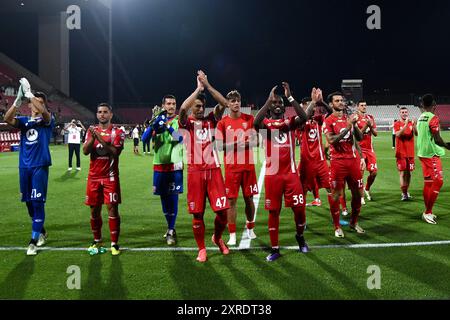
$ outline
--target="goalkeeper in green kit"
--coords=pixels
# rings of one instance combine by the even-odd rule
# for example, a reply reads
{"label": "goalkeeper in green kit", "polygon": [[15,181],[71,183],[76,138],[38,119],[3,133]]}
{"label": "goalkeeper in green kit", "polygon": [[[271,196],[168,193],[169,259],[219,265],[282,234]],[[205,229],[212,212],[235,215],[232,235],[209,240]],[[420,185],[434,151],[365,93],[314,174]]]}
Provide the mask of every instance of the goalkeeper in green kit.
{"label": "goalkeeper in green kit", "polygon": [[176,245],[176,237],[175,224],[178,212],[178,204],[179,194],[183,192],[183,154],[182,137],[178,132],[178,117],[176,114],[176,98],[172,95],[165,95],[162,101],[162,109],[159,113],[154,111],[153,118],[141,139],[144,143],[154,139],[154,154],[153,195],[159,195],[161,200],[162,210],[167,221],[168,229],[164,236],[168,245]]}

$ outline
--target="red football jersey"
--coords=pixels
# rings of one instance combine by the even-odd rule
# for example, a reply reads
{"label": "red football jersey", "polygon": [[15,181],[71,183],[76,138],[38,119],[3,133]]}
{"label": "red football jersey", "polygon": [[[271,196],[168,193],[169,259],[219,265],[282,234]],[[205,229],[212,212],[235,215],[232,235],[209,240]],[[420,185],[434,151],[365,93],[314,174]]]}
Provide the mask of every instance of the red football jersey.
{"label": "red football jersey", "polygon": [[[413,126],[411,122],[408,122],[407,128],[406,128],[401,137],[396,137],[396,158],[404,158],[406,157],[410,158],[414,158],[415,154],[415,150]],[[399,120],[394,123],[394,133],[397,133],[405,127],[405,123],[401,120]]]}
{"label": "red football jersey", "polygon": [[[363,139],[359,142],[360,144],[361,149],[363,152],[367,150],[373,152],[372,135],[370,128],[367,128],[363,134]],[[358,120],[357,123],[358,127],[362,130],[366,125],[368,121],[372,121],[372,126],[375,130],[376,128],[376,123],[372,115],[366,114],[364,117],[358,116]]]}
{"label": "red football jersey", "polygon": [[303,127],[303,128],[298,130],[301,134],[297,135],[300,137],[301,145],[300,152],[302,161],[311,161],[326,160],[325,153],[323,148],[322,139],[322,126],[325,119],[325,114],[314,115],[313,119],[307,121]]}
{"label": "red football jersey", "polygon": [[[224,144],[241,141],[248,141],[252,133],[256,134],[253,128],[254,116],[242,113],[238,119],[234,119],[228,116],[223,117],[217,124],[216,137],[217,140],[222,140]],[[232,172],[250,171],[254,169],[253,149],[242,150],[225,148],[225,154],[224,161],[226,170]]]}
{"label": "red football jersey", "polygon": [[[107,154],[102,145],[95,139],[93,148],[90,157],[90,161],[89,178],[98,179],[103,179],[108,178],[112,179],[117,176],[119,176],[119,157]],[[123,148],[125,136],[125,133],[119,128],[110,125],[107,129],[103,129],[99,126],[95,126],[95,131],[102,137],[105,142],[110,144],[118,149],[119,155]],[[85,143],[90,140],[91,134],[89,130],[87,130]]]}
{"label": "red football jersey", "polygon": [[[357,158],[357,152],[354,146],[353,129],[352,129],[336,144],[330,144],[330,159],[333,160],[340,159]],[[330,133],[334,135],[340,134],[347,126],[347,122],[348,116],[344,115],[340,118],[332,114],[325,121],[325,127],[324,134]]]}
{"label": "red football jersey", "polygon": [[188,131],[184,133],[184,140],[186,144],[188,168],[188,171],[192,172],[197,171],[202,171],[214,168],[219,168],[220,166],[219,157],[214,145],[213,140],[214,129],[216,128],[217,122],[213,112],[210,112],[206,118],[198,120],[189,115],[185,126],[179,121],[179,127]]}
{"label": "red football jersey", "polygon": [[280,119],[276,120],[270,119],[265,119],[263,123],[267,129],[267,136],[265,137],[266,163],[266,175],[273,175],[282,174],[297,173],[297,170],[295,162],[295,136],[294,132],[297,128],[295,121],[295,116],[288,119]]}

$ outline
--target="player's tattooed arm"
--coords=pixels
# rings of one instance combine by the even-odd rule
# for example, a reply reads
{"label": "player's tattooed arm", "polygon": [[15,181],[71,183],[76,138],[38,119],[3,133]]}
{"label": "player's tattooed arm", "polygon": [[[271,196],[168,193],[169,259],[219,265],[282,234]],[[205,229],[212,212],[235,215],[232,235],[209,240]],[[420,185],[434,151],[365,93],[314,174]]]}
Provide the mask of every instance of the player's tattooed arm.
{"label": "player's tattooed arm", "polygon": [[356,123],[358,119],[358,116],[355,114],[349,117],[351,118],[349,120],[352,124],[353,130],[353,134],[356,140],[357,141],[361,141],[363,138],[364,137],[362,132]]}
{"label": "player's tattooed arm", "polygon": [[96,131],[94,129],[92,126],[88,128],[89,134],[87,139],[83,145],[83,154],[86,155],[90,154],[92,151],[95,139],[95,135],[92,133]]}
{"label": "player's tattooed arm", "polygon": [[356,141],[354,141],[354,145],[360,157],[360,170],[363,171],[366,169],[366,165],[365,161],[363,157],[362,151],[358,142]]}
{"label": "player's tattooed arm", "polygon": [[207,78],[207,76],[202,70],[198,70],[198,77],[201,83],[204,87],[211,95],[216,101],[218,104],[215,106],[214,111],[214,115],[217,121],[218,121],[223,118],[222,117],[228,104],[228,102],[226,98],[210,84]]}
{"label": "player's tattooed arm", "polygon": [[190,108],[192,107],[196,100],[199,93],[200,93],[204,90],[204,86],[203,85],[200,81],[199,77],[197,75],[197,87],[194,91],[183,103],[180,108],[179,117],[179,121],[182,125],[186,125]]}
{"label": "player's tattooed arm", "polygon": [[366,129],[364,130],[362,130],[362,132],[366,132],[364,131],[368,129],[367,128],[369,128],[372,135],[376,137],[378,136],[378,132],[376,128],[374,128],[374,120],[372,118],[368,118],[368,120],[365,127],[366,127]]}
{"label": "player's tattooed arm", "polygon": [[120,154],[121,150],[117,148],[109,143],[105,142],[101,136],[92,128],[91,133],[95,138],[103,147],[104,150],[109,154],[116,157],[117,156]]}
{"label": "player's tattooed arm", "polygon": [[316,105],[320,102],[324,105],[323,100],[322,93],[321,89],[317,88],[313,88],[311,92],[311,101],[307,107],[305,112],[306,114],[307,119],[310,119],[314,114]]}
{"label": "player's tattooed arm", "polygon": [[327,140],[330,145],[333,145],[338,143],[352,130],[353,124],[353,123],[350,117],[347,121],[347,127],[338,134],[336,135],[332,134],[331,132],[327,132],[326,135]]}
{"label": "player's tattooed arm", "polygon": [[265,128],[263,121],[265,119],[270,107],[272,104],[275,98],[275,91],[277,87],[278,86],[276,86],[272,88],[272,89],[267,100],[262,108],[259,110],[254,119],[254,127],[257,131]]}
{"label": "player's tattooed arm", "polygon": [[19,122],[15,117],[17,111],[17,107],[13,104],[7,111],[4,116],[4,121],[9,124],[9,125],[14,127],[18,127]]}
{"label": "player's tattooed arm", "polygon": [[296,118],[296,122],[297,126],[299,126],[307,121],[307,116],[305,112],[298,102],[292,97],[292,95],[289,84],[286,82],[282,82],[282,87],[283,85],[285,95],[288,99],[289,101],[292,105],[295,111],[297,116]]}

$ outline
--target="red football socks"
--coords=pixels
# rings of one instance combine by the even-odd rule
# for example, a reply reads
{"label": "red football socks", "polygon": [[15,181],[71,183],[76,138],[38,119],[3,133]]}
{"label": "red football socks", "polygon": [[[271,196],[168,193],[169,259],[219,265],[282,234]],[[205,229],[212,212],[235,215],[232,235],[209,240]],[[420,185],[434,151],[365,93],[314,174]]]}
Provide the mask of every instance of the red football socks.
{"label": "red football socks", "polygon": [[101,241],[102,237],[102,217],[100,216],[97,218],[95,218],[91,217],[90,224],[91,224],[91,228],[94,238],[95,241]]}
{"label": "red football socks", "polygon": [[[340,228],[340,215],[339,202],[334,200],[333,196],[332,194],[328,194],[328,200],[330,207],[330,211],[335,229]],[[342,198],[343,197],[339,198],[342,199]]]}
{"label": "red football socks", "polygon": [[279,222],[280,210],[276,211],[270,211],[268,220],[269,234],[272,248],[274,247],[278,247],[279,224]]}
{"label": "red football socks", "polygon": [[120,216],[114,217],[109,216],[109,225],[111,241],[113,243],[118,243],[118,241],[120,233]]}
{"label": "red football socks", "polygon": [[205,228],[204,221],[199,219],[194,218],[192,222],[192,226],[195,240],[196,240],[199,250],[205,249],[205,238],[204,240],[205,232]]}
{"label": "red football socks", "polygon": [[215,226],[214,233],[215,240],[217,241],[221,238],[224,231],[227,225],[227,212],[225,209],[224,211],[216,212],[216,215],[214,223]]}
{"label": "red football socks", "polygon": [[306,219],[305,206],[301,206],[303,207],[296,207],[292,208],[292,209],[294,213],[294,218],[296,226],[296,231],[299,236],[303,235],[304,230],[306,223]]}

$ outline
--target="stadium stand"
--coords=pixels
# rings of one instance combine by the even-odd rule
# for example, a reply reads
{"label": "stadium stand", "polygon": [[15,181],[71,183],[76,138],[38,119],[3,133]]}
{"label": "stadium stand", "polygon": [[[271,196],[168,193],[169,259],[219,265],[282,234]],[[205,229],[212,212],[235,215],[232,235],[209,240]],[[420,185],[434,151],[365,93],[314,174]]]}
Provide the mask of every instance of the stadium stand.
{"label": "stadium stand", "polygon": [[[42,91],[47,94],[49,101],[49,107],[52,112],[57,112],[58,108],[61,110],[58,121],[64,122],[67,121],[74,117],[83,121],[94,121],[96,117],[94,113],[63,93],[42,80],[37,76],[2,53],[0,53],[0,85],[14,86],[17,90],[19,78],[26,77],[29,81],[34,91]],[[28,110],[24,113],[28,114]]]}
{"label": "stadium stand", "polygon": [[442,129],[449,130],[450,130],[450,105],[438,105],[436,110],[436,114],[437,114],[440,120]]}
{"label": "stadium stand", "polygon": [[113,112],[120,118],[122,123],[133,124],[142,124],[147,119],[151,119],[152,113],[152,108],[147,108],[119,107],[121,108],[114,109]]}

